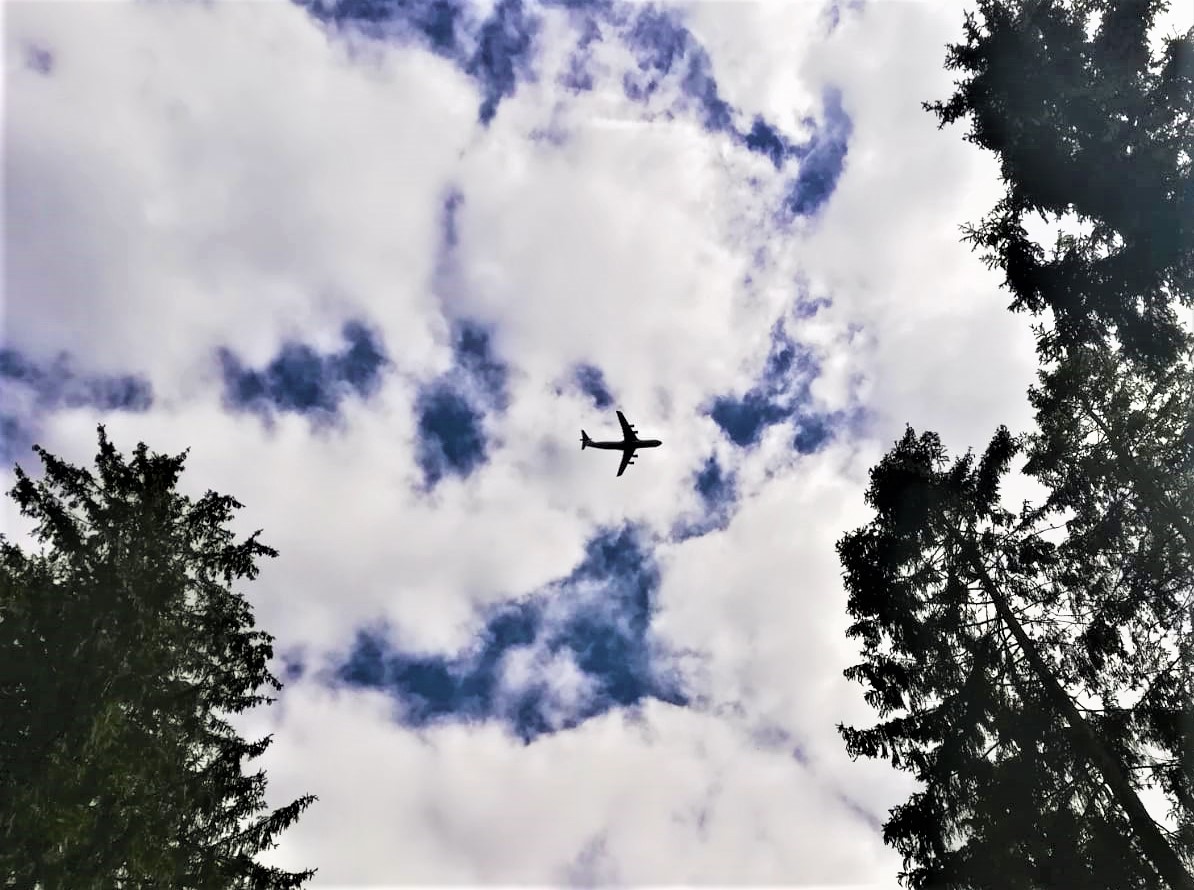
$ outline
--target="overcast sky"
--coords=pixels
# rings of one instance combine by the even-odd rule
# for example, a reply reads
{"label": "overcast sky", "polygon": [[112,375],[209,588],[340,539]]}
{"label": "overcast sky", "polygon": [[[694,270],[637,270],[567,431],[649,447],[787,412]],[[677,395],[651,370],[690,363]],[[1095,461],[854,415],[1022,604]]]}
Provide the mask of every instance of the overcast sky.
{"label": "overcast sky", "polygon": [[[958,236],[1000,197],[995,162],[921,110],[920,101],[949,98],[946,44],[961,39],[964,7],[953,2],[699,2],[659,5],[555,0],[247,2],[5,3],[5,300],[0,402],[5,491],[14,460],[37,476],[34,441],[74,463],[92,465],[99,421],[121,450],[191,451],[181,488],[196,497],[210,487],[244,502],[235,526],[281,551],[243,591],[276,643],[279,702],[237,722],[246,734],[276,737],[264,758],[272,807],[310,791],[320,797],[266,859],[289,868],[319,867],[315,885],[474,884],[725,884],[893,886],[900,860],[881,842],[880,822],[915,786],[882,763],[849,761],[834,724],[871,725],[875,716],[840,672],[856,661],[834,541],[866,520],[866,473],[909,424],[938,431],[953,454],[984,447],[1000,422],[1019,433],[1032,419],[1024,394],[1036,368],[1028,319],[1006,312],[1009,296]],[[617,409],[662,444],[616,478],[618,453],[579,449],[580,432],[614,439]],[[9,501],[5,532],[28,541]],[[1166,15],[1162,35],[1190,22]],[[1032,491],[1012,484],[1010,504]]]}

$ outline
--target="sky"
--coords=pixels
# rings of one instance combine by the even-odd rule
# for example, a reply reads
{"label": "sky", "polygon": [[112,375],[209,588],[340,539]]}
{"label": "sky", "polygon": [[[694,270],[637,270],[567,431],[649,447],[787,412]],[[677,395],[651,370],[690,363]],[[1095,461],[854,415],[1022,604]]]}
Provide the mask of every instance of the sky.
{"label": "sky", "polygon": [[[1028,318],[1009,314],[999,276],[958,240],[1002,195],[995,159],[963,141],[964,124],[940,130],[920,103],[950,96],[945,44],[961,40],[964,4],[933,0],[628,3],[617,0],[178,0],[5,3],[3,346],[0,350],[0,484],[11,489],[13,463],[38,476],[34,441],[75,464],[93,464],[98,422],[126,455],[141,441],[162,454],[191,449],[179,489],[196,498],[211,487],[244,503],[233,528],[280,550],[242,590],[275,643],[278,702],[235,720],[243,734],[275,738],[262,759],[272,808],[311,792],[320,798],[262,860],[294,870],[319,867],[312,887],[424,885],[727,885],[894,888],[901,861],[881,840],[881,822],[916,786],[884,763],[849,760],[834,725],[871,725],[877,717],[841,671],[856,661],[834,541],[871,518],[863,502],[868,470],[910,425],[939,432],[953,455],[984,447],[999,424],[1026,431],[1036,362]],[[644,436],[663,439],[617,479],[618,453],[579,449],[580,433],[614,439],[618,407]],[[5,503],[4,533],[27,544],[29,524]],[[1016,477],[1004,489],[1010,506],[1039,491]],[[1158,37],[1189,25],[1180,10],[1162,17]]]}

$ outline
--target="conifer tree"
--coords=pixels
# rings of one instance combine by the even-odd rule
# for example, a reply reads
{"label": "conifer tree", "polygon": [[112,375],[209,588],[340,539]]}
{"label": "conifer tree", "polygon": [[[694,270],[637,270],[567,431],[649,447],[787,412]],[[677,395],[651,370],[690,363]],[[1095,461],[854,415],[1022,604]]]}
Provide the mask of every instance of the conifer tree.
{"label": "conifer tree", "polygon": [[[968,73],[949,102],[925,104],[945,124],[968,116],[971,141],[997,153],[1008,193],[978,227],[964,227],[967,238],[1004,272],[1015,309],[1050,318],[1035,326],[1042,369],[1030,394],[1038,429],[1017,439],[1001,426],[977,465],[969,453],[951,464],[937,435],[908,433],[873,471],[867,498],[877,517],[838,542],[854,622],[849,633],[862,641],[864,661],[847,671],[879,711],[880,723],[867,729],[839,727],[852,756],[884,757],[915,774],[924,787],[892,812],[883,836],[904,855],[903,881],[914,888],[1194,888],[1194,381],[1185,317],[1194,301],[1191,166],[1194,95],[1194,33],[1167,40],[1160,61],[1150,59],[1145,38],[1162,3],[1151,0],[978,0],[982,22],[967,14],[965,46],[950,46],[947,67]],[[999,505],[999,482],[1018,454],[1028,458],[1022,470],[1049,488],[1045,504],[1013,514]],[[1089,236],[1060,235],[1050,260],[1022,226],[1030,213],[1073,216],[1092,227]],[[1163,792],[1172,828],[1155,822],[1140,797],[1146,786]]]}
{"label": "conifer tree", "polygon": [[253,535],[238,543],[226,526],[239,502],[211,491],[195,502],[174,490],[186,457],[151,454],[141,443],[127,463],[100,428],[97,474],[71,465],[35,446],[45,468],[44,477],[34,482],[18,466],[12,496],[35,525],[42,553],[28,554],[0,535],[0,884],[47,890],[297,888],[314,872],[289,873],[254,860],[315,799],[308,794],[264,816],[265,773],[243,774],[242,762],[262,755],[271,738],[248,742],[237,735],[226,718],[269,700],[260,687],[282,688],[268,670],[272,638],[254,626],[250,606],[232,584],[257,577],[256,558],[277,555]]}
{"label": "conifer tree", "polygon": [[[867,499],[877,518],[839,541],[853,623],[848,634],[863,642],[865,660],[845,674],[868,687],[866,698],[879,712],[881,723],[866,729],[839,727],[851,756],[882,757],[915,774],[925,788],[893,811],[883,837],[906,857],[903,877],[910,887],[995,887],[1189,888],[1194,836],[1190,829],[1194,698],[1190,595],[1194,585],[1187,551],[1153,552],[1147,535],[1126,555],[1127,535],[1079,535],[1057,545],[1048,540],[1050,507],[1009,512],[999,505],[999,481],[1023,446],[1001,427],[977,465],[970,454],[950,464],[937,435],[910,430],[873,471]],[[1167,832],[1150,819],[1138,790],[1154,782],[1167,793],[1180,828]]]}
{"label": "conifer tree", "polygon": [[[949,101],[924,103],[943,126],[967,117],[971,125],[966,140],[997,154],[1007,194],[977,227],[963,226],[967,241],[984,249],[988,265],[1001,268],[1014,299],[1010,308],[1038,313],[1051,309],[1055,324],[1038,330],[1044,360],[1055,360],[1067,343],[1084,344],[1116,337],[1128,358],[1161,370],[1182,353],[1184,341],[1180,319],[1194,302],[1194,32],[1165,38],[1162,57],[1152,60],[1146,40],[1157,13],[1169,7],[1163,0],[978,0],[982,24],[969,12],[965,18],[966,44],[949,46],[945,68],[966,72]],[[1087,236],[1061,235],[1049,260],[1027,234],[1023,218],[1033,214],[1056,219],[1068,214],[1092,228]]]}

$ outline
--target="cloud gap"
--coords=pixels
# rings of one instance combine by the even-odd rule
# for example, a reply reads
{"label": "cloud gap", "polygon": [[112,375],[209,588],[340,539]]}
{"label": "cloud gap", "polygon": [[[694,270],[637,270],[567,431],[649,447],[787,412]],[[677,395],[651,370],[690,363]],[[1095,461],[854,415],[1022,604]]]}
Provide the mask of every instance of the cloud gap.
{"label": "cloud gap", "polygon": [[153,388],[147,379],[136,374],[113,375],[90,375],[76,371],[69,353],[60,353],[50,362],[37,362],[14,348],[0,348],[0,454],[6,461],[30,445],[40,426],[40,421],[46,414],[64,409],[90,407],[105,411],[122,411],[144,413],[150,409],[154,401]]}
{"label": "cloud gap", "polygon": [[52,52],[47,48],[33,44],[25,46],[25,64],[27,68],[43,76],[48,76],[53,72],[55,64],[55,58]]}
{"label": "cloud gap", "polygon": [[574,373],[574,380],[579,388],[590,400],[596,409],[603,410],[613,406],[613,398],[601,368],[587,364],[582,364],[577,366]]}
{"label": "cloud gap", "polygon": [[[635,57],[636,67],[621,73],[621,90],[630,101],[643,105],[657,98],[665,81],[672,80],[681,97],[676,106],[661,110],[666,118],[692,113],[708,133],[727,133],[736,143],[767,158],[778,172],[791,159],[801,163],[788,189],[778,221],[816,214],[833,192],[843,170],[852,124],[842,107],[840,91],[829,87],[823,95],[823,122],[803,121],[815,131],[807,142],[793,143],[773,124],[756,114],[748,130],[739,130],[734,121],[742,114],[721,97],[709,53],[684,24],[680,13],[650,5],[558,0],[543,5],[569,10],[577,36],[576,46],[556,82],[574,95],[594,89],[594,76],[590,66],[592,45],[602,39],[601,22],[608,23]],[[481,96],[477,119],[484,127],[490,125],[502,101],[514,95],[520,83],[535,80],[536,42],[542,30],[542,20],[521,0],[501,0],[484,16],[471,3],[442,0],[423,4],[404,0],[295,0],[317,18],[393,41],[415,41],[454,63],[477,83]],[[562,138],[545,139],[545,131],[536,129],[533,139],[563,144]],[[839,15],[836,6],[829,10],[831,30]]]}
{"label": "cloud gap", "polygon": [[420,43],[433,53],[450,60],[476,81],[482,97],[478,110],[478,121],[485,127],[492,121],[502,100],[513,95],[520,80],[532,80],[535,40],[540,30],[540,19],[528,11],[522,0],[499,0],[487,16],[479,17],[473,4],[442,0],[294,0],[316,18],[342,28],[351,28],[372,37],[384,40]]}
{"label": "cloud gap", "polygon": [[453,368],[423,388],[416,400],[417,427],[419,436],[416,458],[423,472],[425,490],[430,490],[447,474],[465,479],[486,462],[488,439],[483,428],[484,415],[488,411],[504,412],[509,402],[508,386],[509,368],[493,353],[490,331],[480,324],[469,321],[457,321],[453,327]]}
{"label": "cloud gap", "polygon": [[360,321],[349,321],[342,326],[341,334],[347,345],[340,351],[322,355],[307,344],[294,340],[285,341],[275,357],[261,371],[245,367],[232,350],[222,346],[216,350],[224,385],[224,403],[230,410],[251,411],[269,419],[274,412],[302,414],[317,422],[326,422],[336,417],[341,401],[351,393],[365,400],[379,389],[382,370],[389,362],[378,333]]}
{"label": "cloud gap", "polygon": [[671,536],[672,540],[677,542],[727,528],[734,514],[738,499],[735,475],[723,468],[715,453],[711,454],[694,477],[694,488],[698,496],[699,506],[695,516],[683,519],[674,525]]}
{"label": "cloud gap", "polygon": [[835,88],[827,88],[823,94],[824,122],[815,132],[808,144],[792,150],[790,154],[801,158],[798,172],[789,189],[784,209],[793,216],[812,216],[824,206],[833,192],[844,170],[849,141],[853,130],[852,122],[842,106],[841,91]]}
{"label": "cloud gap", "polygon": [[675,13],[650,6],[640,8],[631,25],[623,32],[625,41],[636,55],[638,71],[626,71],[623,76],[623,88],[627,98],[637,102],[647,102],[656,94],[664,79],[670,75],[678,76],[682,95],[693,104],[703,127],[710,132],[732,132],[733,110],[720,96],[708,53],[679,20]]}
{"label": "cloud gap", "polygon": [[401,722],[417,727],[441,721],[501,721],[526,743],[543,734],[570,728],[612,709],[630,707],[650,697],[681,705],[688,704],[675,672],[664,663],[666,655],[650,637],[650,623],[660,576],[636,526],[602,530],[587,544],[584,559],[569,576],[527,597],[486,609],[483,627],[467,650],[451,655],[411,655],[391,640],[384,626],[362,630],[336,672],[336,680],[351,686],[384,689],[401,703]]}
{"label": "cloud gap", "polygon": [[533,78],[532,53],[535,37],[539,29],[538,19],[527,13],[521,0],[500,0],[491,16],[481,28],[477,50],[464,69],[480,82],[484,97],[478,113],[481,125],[488,125],[495,115],[500,101],[513,95],[520,77],[527,79]]}
{"label": "cloud gap", "polygon": [[[856,421],[855,413],[845,411],[819,412],[810,409],[812,384],[821,372],[820,362],[812,349],[792,340],[780,319],[772,328],[770,349],[758,382],[741,396],[726,395],[715,397],[705,410],[733,444],[741,448],[751,448],[757,445],[767,427],[792,421],[796,429],[791,446],[800,454],[810,454],[824,446],[843,425]],[[828,301],[798,304],[795,314],[800,317],[813,313]]]}

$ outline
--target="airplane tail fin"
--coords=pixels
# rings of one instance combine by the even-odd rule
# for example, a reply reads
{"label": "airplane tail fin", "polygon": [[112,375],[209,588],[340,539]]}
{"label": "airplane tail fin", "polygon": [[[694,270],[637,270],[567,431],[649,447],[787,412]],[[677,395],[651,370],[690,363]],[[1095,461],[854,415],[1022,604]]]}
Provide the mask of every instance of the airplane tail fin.
{"label": "airplane tail fin", "polygon": [[581,436],[582,451],[588,445],[592,443],[586,432],[582,428],[582,438]]}

